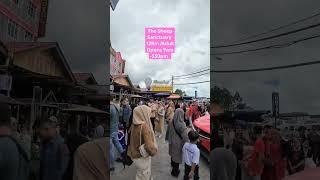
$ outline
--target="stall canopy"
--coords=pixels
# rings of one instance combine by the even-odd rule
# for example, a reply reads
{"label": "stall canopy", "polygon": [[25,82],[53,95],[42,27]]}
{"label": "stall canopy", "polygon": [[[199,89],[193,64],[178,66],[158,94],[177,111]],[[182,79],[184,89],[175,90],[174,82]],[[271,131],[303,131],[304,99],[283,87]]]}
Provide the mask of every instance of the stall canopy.
{"label": "stall canopy", "polygon": [[168,99],[180,99],[180,96],[176,94],[173,94],[169,96]]}
{"label": "stall canopy", "polygon": [[89,106],[86,106],[74,104],[72,104],[71,107],[64,109],[61,111],[72,113],[83,114],[81,113],[88,114],[108,114],[108,112]]}
{"label": "stall canopy", "polygon": [[170,96],[170,94],[168,93],[158,93],[153,96],[165,96],[163,97],[167,96]]}
{"label": "stall canopy", "polygon": [[134,98],[142,98],[142,96],[138,95],[132,95],[129,97]]}
{"label": "stall canopy", "polygon": [[0,102],[12,105],[23,105],[25,104],[12,98],[4,95],[2,94],[0,94]]}

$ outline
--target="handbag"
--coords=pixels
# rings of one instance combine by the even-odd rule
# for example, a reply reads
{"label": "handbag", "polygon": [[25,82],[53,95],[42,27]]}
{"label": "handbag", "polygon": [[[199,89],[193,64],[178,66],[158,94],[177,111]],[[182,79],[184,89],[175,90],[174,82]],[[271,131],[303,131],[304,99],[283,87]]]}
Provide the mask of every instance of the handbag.
{"label": "handbag", "polygon": [[145,158],[149,156],[149,153],[147,152],[145,148],[145,144],[142,144],[141,142],[142,130],[142,126],[141,124],[140,135],[140,142],[139,151],[141,156]]}

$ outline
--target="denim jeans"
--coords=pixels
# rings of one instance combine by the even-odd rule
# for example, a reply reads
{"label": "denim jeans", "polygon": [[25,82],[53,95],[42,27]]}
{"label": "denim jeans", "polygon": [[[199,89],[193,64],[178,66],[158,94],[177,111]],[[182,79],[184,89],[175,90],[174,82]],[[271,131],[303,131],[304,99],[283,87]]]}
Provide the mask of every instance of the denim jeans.
{"label": "denim jeans", "polygon": [[111,134],[110,145],[110,166],[113,167],[114,163],[115,160],[113,147],[115,147],[120,154],[122,154],[124,151],[121,144],[120,143],[118,137],[118,132],[115,132]]}
{"label": "denim jeans", "polygon": [[110,138],[109,153],[109,155],[110,159],[109,157],[110,168],[114,168],[114,163],[115,159],[114,154],[114,147],[113,149],[114,146],[113,145],[112,138]]}

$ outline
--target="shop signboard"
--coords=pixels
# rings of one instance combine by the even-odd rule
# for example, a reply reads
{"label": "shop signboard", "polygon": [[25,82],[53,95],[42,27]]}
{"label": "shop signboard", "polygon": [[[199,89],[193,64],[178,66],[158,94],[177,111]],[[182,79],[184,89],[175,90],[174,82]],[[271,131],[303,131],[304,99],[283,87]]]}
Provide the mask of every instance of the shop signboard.
{"label": "shop signboard", "polygon": [[151,90],[157,92],[171,92],[173,90],[173,86],[170,83],[170,81],[163,80],[159,81],[161,80],[153,80],[152,87],[151,85]]}
{"label": "shop signboard", "polygon": [[153,85],[151,88],[152,91],[159,92],[171,92],[173,88],[172,86],[168,85]]}

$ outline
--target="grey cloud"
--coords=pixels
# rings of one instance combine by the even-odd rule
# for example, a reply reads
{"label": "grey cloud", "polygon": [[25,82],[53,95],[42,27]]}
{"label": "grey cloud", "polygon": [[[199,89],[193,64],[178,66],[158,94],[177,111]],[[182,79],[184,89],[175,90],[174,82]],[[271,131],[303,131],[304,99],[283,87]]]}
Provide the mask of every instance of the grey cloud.
{"label": "grey cloud", "polygon": [[[319,92],[320,84],[315,80],[319,75],[319,70],[320,65],[315,65],[311,67],[303,67],[284,70],[260,72],[224,74],[211,73],[212,85],[216,84],[227,88],[233,91],[239,91],[247,103],[258,109],[271,109],[271,94],[275,89],[280,92],[280,112],[303,111],[316,114],[319,114],[320,102]],[[272,28],[313,14],[319,10],[320,2],[315,0],[306,1],[294,0],[279,0],[262,1],[246,0],[242,1],[220,0],[215,0],[213,6],[212,29],[214,34],[212,44],[228,44],[235,40],[254,34],[265,31]],[[288,48],[268,50],[245,54],[221,56],[224,61],[218,61],[212,57],[211,69],[244,69],[275,66],[317,60],[319,55],[318,50],[320,39],[316,39],[294,45]],[[315,29],[295,34],[291,36],[245,46],[214,50],[213,52],[222,52],[231,51],[261,47],[267,45],[290,41],[295,39],[312,35],[319,34],[320,27]],[[272,34],[275,34],[319,22],[319,17]],[[269,83],[276,80],[280,81],[278,88]]]}
{"label": "grey cloud", "polygon": [[[150,1],[146,0],[137,2],[132,0],[120,1],[116,11],[111,12],[111,42],[113,47],[122,54],[123,58],[127,60],[126,73],[130,75],[131,80],[135,83],[143,84],[143,80],[148,76],[160,80],[170,80],[172,75],[181,75],[193,72],[205,67],[209,67],[209,53],[194,53],[194,51],[203,52],[209,52],[209,46],[208,42],[210,38],[209,34],[210,30],[209,13],[209,0],[193,1],[172,1],[168,0],[160,1]],[[176,51],[173,55],[173,59],[168,61],[155,61],[149,60],[144,52],[144,28],[150,26],[155,26],[159,27],[166,26],[176,27]],[[175,88],[181,88],[189,94],[194,94],[194,90],[198,88],[199,96],[209,96],[210,87],[207,83],[205,84],[178,86]],[[209,75],[197,78],[175,81],[175,83],[184,83],[208,80],[210,79]],[[197,22],[196,26],[193,22]]]}
{"label": "grey cloud", "polygon": [[71,67],[74,72],[92,72],[100,83],[104,83],[106,79],[107,69],[107,49],[106,45],[108,44],[107,39],[107,32],[108,25],[106,24],[108,15],[109,4],[104,1],[97,1],[91,2],[84,0],[76,0],[78,2],[57,0],[55,1],[49,1],[49,6],[47,30],[46,36],[42,41],[58,41]]}

